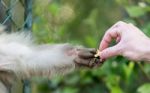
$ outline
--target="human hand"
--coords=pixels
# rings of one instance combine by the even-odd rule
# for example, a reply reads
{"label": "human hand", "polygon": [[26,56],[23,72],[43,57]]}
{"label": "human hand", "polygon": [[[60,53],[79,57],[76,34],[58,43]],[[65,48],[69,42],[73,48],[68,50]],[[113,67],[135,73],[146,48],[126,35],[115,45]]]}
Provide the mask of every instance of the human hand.
{"label": "human hand", "polygon": [[[100,44],[99,49],[101,51],[100,55],[101,59],[107,59],[114,56],[121,55],[128,58],[128,59],[137,61],[141,60],[145,61],[149,61],[150,59],[150,39],[139,29],[132,24],[123,22],[120,21],[115,24],[109,29],[106,32]],[[117,42],[115,46],[109,47],[109,45],[114,38]]]}

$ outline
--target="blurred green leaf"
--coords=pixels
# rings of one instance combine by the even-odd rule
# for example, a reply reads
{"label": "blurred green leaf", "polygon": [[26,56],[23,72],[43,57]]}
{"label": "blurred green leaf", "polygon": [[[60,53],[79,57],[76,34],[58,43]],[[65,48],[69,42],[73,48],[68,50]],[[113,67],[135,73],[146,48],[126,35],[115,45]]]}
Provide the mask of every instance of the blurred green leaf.
{"label": "blurred green leaf", "polygon": [[56,16],[58,13],[60,9],[60,7],[57,3],[53,3],[49,5],[48,8],[48,9],[52,15]]}
{"label": "blurred green leaf", "polygon": [[[146,35],[150,36],[150,21],[149,23],[150,18],[149,14],[150,10],[149,4],[150,0],[91,0],[53,0],[49,3],[44,3],[42,6],[40,2],[44,2],[46,0],[38,0],[38,3],[32,3],[36,5],[33,10],[34,21],[33,22],[33,33],[37,39],[37,42],[42,43],[60,43],[67,42],[71,43],[75,45],[84,45],[85,47],[89,47],[98,48],[102,37],[107,29],[112,25],[119,20],[124,20],[128,23],[134,23],[137,27],[142,28]],[[87,69],[85,68],[71,74],[60,79],[51,79],[51,83],[40,80],[40,85],[38,93],[45,93],[45,91],[48,93],[135,93],[135,91],[139,86],[139,85],[143,84],[148,81],[139,68],[134,62],[130,62],[126,59],[122,57],[113,57],[105,61],[105,62],[101,67],[93,69]],[[149,65],[143,63],[143,68],[146,73],[150,73]]]}
{"label": "blurred green leaf", "polygon": [[106,79],[106,83],[108,88],[110,89],[111,93],[123,93],[122,89],[119,87],[120,77],[116,75],[109,75]]}
{"label": "blurred green leaf", "polygon": [[78,89],[70,87],[66,87],[66,89],[65,87],[61,93],[78,93]]}
{"label": "blurred green leaf", "polygon": [[147,1],[149,4],[150,2],[150,0],[144,0]]}
{"label": "blurred green leaf", "polygon": [[137,17],[142,16],[147,12],[146,9],[142,8],[144,7],[136,6],[126,6],[126,10],[128,13],[130,17]]}
{"label": "blurred green leaf", "polygon": [[150,83],[145,83],[147,84],[143,84],[143,85],[139,87],[137,91],[139,92],[137,93],[150,93]]}
{"label": "blurred green leaf", "polygon": [[125,75],[127,80],[128,80],[132,73],[135,63],[133,62],[131,62],[127,65],[122,66],[124,67],[124,69]]}
{"label": "blurred green leaf", "polygon": [[118,86],[113,86],[111,89],[111,93],[123,93],[122,89]]}

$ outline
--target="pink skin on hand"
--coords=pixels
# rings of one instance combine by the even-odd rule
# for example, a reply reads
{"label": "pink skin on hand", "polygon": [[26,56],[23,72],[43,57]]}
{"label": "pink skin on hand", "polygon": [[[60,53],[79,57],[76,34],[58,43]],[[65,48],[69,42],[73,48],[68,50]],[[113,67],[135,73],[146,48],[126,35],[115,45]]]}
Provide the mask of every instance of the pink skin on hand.
{"label": "pink skin on hand", "polygon": [[[116,46],[112,46],[115,48],[110,47],[109,49],[109,44],[111,43],[114,38],[118,44],[119,43],[121,39],[121,33],[119,29],[123,29],[125,28],[120,28],[119,25],[122,25],[120,24],[125,25],[126,25],[126,24],[122,22],[119,22],[117,23],[111,27],[111,28],[107,30],[100,44],[99,50],[103,53],[100,53],[103,55],[100,55],[102,59],[107,59],[105,58],[111,57],[117,55],[117,53],[115,49]],[[109,51],[110,49],[114,49],[114,51]],[[106,53],[103,52],[104,50],[105,52]],[[107,50],[105,50],[106,48]],[[108,54],[107,52],[108,51]]]}
{"label": "pink skin on hand", "polygon": [[[120,21],[115,24],[109,29],[106,32],[100,44],[99,49],[101,51],[100,56],[103,59],[107,59],[114,56],[121,55],[128,58],[129,59],[137,61],[140,60],[150,60],[150,39],[139,29],[132,24],[130,24],[123,22]],[[116,41],[116,45],[109,47],[109,45],[114,38]]]}

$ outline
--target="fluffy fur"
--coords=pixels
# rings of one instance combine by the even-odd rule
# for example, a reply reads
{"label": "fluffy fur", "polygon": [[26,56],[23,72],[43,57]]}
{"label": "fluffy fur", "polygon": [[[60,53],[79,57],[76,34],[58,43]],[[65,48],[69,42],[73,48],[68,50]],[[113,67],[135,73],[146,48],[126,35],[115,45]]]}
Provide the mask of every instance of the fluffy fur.
{"label": "fluffy fur", "polygon": [[76,66],[76,65],[83,66],[93,66],[93,61],[95,61],[94,57],[95,51],[95,49],[82,48],[78,46],[74,46],[69,44],[55,44],[49,45],[51,44],[36,45],[31,37],[31,35],[23,32],[11,33],[12,34],[3,33],[4,31],[3,32],[4,27],[0,28],[0,32],[2,33],[0,36],[0,93],[8,93],[9,89],[11,88],[11,84],[13,84],[14,79],[27,79],[33,77],[44,77],[49,78],[58,75],[62,75],[66,73],[68,73],[74,70]]}
{"label": "fluffy fur", "polygon": [[[76,48],[69,44],[59,44],[47,45],[49,44],[41,45],[35,45],[32,39],[31,40],[31,35],[23,32],[19,32],[17,33],[10,33],[12,34],[1,33],[0,38],[0,81],[1,79],[0,86],[0,92],[3,93],[7,93],[8,91],[5,86],[7,86],[8,89],[10,85],[11,87],[12,80],[11,82],[12,79],[18,77],[16,78],[22,79],[39,76],[48,78],[54,76],[67,73],[71,71],[75,68],[75,64],[73,61],[75,57],[76,56],[68,56],[67,51],[74,50]],[[3,28],[0,28],[0,32],[3,32]]]}
{"label": "fluffy fur", "polygon": [[67,52],[66,54],[67,49],[73,49],[74,47],[68,44],[64,44],[46,45],[37,45],[33,44],[33,43],[28,35],[27,36],[23,33],[14,33],[12,34],[4,34],[0,35],[0,70],[5,71],[10,71],[14,72],[17,77],[27,78],[35,76],[40,76],[51,77],[58,74],[66,73],[71,71],[75,68],[75,64],[73,62],[74,57],[72,56],[68,57]]}

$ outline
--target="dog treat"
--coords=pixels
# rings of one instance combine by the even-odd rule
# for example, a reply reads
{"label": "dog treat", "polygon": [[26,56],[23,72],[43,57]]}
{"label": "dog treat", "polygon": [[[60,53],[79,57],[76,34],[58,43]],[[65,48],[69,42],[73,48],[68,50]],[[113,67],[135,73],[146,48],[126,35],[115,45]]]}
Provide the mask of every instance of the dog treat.
{"label": "dog treat", "polygon": [[100,54],[100,52],[101,51],[97,50],[95,55],[93,56],[96,58],[100,59],[100,55],[99,57]]}

